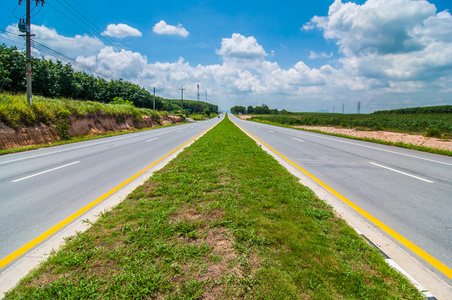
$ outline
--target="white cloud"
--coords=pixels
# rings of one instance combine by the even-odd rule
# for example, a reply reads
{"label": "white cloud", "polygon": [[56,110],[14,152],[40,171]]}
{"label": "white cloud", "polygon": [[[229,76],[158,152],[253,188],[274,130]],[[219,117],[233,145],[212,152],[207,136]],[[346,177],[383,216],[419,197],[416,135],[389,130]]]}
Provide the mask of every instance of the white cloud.
{"label": "white cloud", "polygon": [[180,23],[176,26],[172,25],[168,25],[165,21],[161,20],[160,22],[156,24],[153,28],[153,32],[159,34],[174,35],[178,35],[185,38],[189,35],[189,33]]}
{"label": "white cloud", "polygon": [[[218,41],[217,55],[221,58],[221,64],[193,66],[182,58],[171,62],[166,61],[149,63],[146,57],[140,53],[106,47],[100,40],[86,36],[63,37],[54,30],[41,26],[32,29],[37,33],[36,40],[69,56],[77,57],[76,61],[97,69],[103,74],[131,81],[149,89],[153,87],[164,88],[159,95],[170,98],[180,98],[180,86],[185,87],[184,98],[196,99],[196,84],[201,84],[201,91],[208,89],[208,101],[219,104],[224,110],[236,105],[260,105],[264,102],[271,107],[296,111],[325,109],[335,107],[338,112],[344,103],[346,112],[356,112],[356,102],[361,101],[364,112],[398,106],[413,106],[451,104],[452,92],[452,15],[447,11],[437,13],[435,6],[424,0],[369,0],[361,5],[336,1],[331,5],[327,16],[315,16],[300,29],[304,31],[316,29],[321,30],[326,40],[336,42],[339,52],[334,54],[320,50],[310,52],[309,59],[329,59],[331,64],[313,67],[307,62],[300,61],[283,68],[274,60],[279,56],[269,49],[265,50],[255,37],[235,33]],[[162,21],[154,25],[154,32],[161,34],[178,34],[185,37],[189,34],[182,26],[171,26]],[[15,33],[17,26],[6,29]]]}
{"label": "white cloud", "polygon": [[330,7],[329,12],[327,17],[313,17],[308,25],[309,29],[313,25],[323,30],[325,38],[336,40],[341,50],[346,56],[359,55],[365,55],[369,53],[385,54],[392,53],[407,53],[420,50],[424,47],[412,34],[414,28],[430,17],[434,15],[436,11],[435,6],[423,0],[418,1],[406,0],[369,0],[361,6],[351,2],[343,3],[340,0],[336,0]]}
{"label": "white cloud", "polygon": [[452,65],[452,16],[446,11],[436,14],[436,6],[424,0],[415,1],[411,0],[369,0],[361,6],[350,2],[346,3],[336,0],[330,7],[328,16],[312,18],[305,28],[310,28],[315,25],[318,29],[322,30],[326,39],[334,40],[345,57],[339,60],[350,74],[366,78],[395,81],[405,81],[434,80],[440,78],[450,72]]}
{"label": "white cloud", "polygon": [[[82,53],[85,55],[96,55],[105,45],[97,38],[84,35],[76,35],[73,37],[66,37],[58,34],[56,30],[43,25],[39,26],[32,24],[31,30],[35,35],[34,40],[70,57],[75,57]],[[17,27],[17,25],[11,25],[5,30],[19,34]],[[46,57],[47,53],[40,53]]]}
{"label": "white cloud", "polygon": [[327,54],[324,52],[318,53],[314,51],[310,51],[309,59],[310,59],[329,58],[333,56],[333,53]]}
{"label": "white cloud", "polygon": [[102,35],[111,36],[109,37],[123,38],[131,36],[139,37],[143,34],[138,30],[128,25],[120,23],[121,24],[112,24],[108,25],[106,30],[102,33]]}
{"label": "white cloud", "polygon": [[225,60],[230,59],[262,59],[268,55],[264,50],[262,46],[258,44],[256,39],[253,36],[247,37],[237,33],[234,33],[231,38],[222,38],[221,49],[217,51],[217,54],[221,55]]}
{"label": "white cloud", "polygon": [[97,60],[96,56],[93,56],[85,57],[82,55],[83,56],[79,56],[75,59],[76,61],[76,62],[89,67],[95,67],[97,64]]}
{"label": "white cloud", "polygon": [[125,78],[136,77],[142,72],[144,68],[147,63],[147,58],[139,53],[125,50],[123,49],[119,52],[115,52],[112,47],[106,47],[101,50],[97,56],[98,68],[102,73],[106,74],[110,74],[117,77]]}

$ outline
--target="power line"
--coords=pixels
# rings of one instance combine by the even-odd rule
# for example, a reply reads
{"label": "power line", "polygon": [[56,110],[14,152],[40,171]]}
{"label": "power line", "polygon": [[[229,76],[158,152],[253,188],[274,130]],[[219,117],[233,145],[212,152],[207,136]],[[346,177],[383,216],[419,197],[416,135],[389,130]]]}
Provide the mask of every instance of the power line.
{"label": "power line", "polygon": [[[86,65],[81,63],[66,55],[58,51],[53,49],[50,47],[38,42],[35,40],[31,40],[32,45],[34,49],[38,50],[38,51],[49,55],[64,62],[73,64],[90,71],[94,74],[98,75],[106,79],[117,79],[103,73]],[[20,36],[16,33],[0,29],[0,32],[19,38]],[[5,36],[0,36],[0,37],[15,43],[19,42],[16,40],[10,39]]]}
{"label": "power line", "polygon": [[[120,52],[125,47],[121,44],[102,34],[101,30],[84,16],[77,10],[71,5],[67,2],[63,0],[68,6],[65,5],[58,0],[54,0],[58,3],[65,9],[79,20],[94,32],[94,34],[84,27],[79,24],[52,4],[48,3],[49,1],[45,2],[47,4],[78,27],[85,33],[92,37],[97,38],[102,41],[107,45],[112,46],[115,51]],[[144,68],[146,65],[136,60],[129,52],[125,51],[124,54],[130,59],[129,63],[139,68]],[[154,77],[157,77],[155,73],[151,72]],[[76,11],[79,15],[73,12]]]}
{"label": "power line", "polygon": [[105,79],[117,79],[103,73],[98,70],[92,68],[73,59],[72,58],[45,45],[33,40],[33,44],[34,48],[41,52],[43,52],[47,54],[63,61],[69,62],[78,66],[84,69],[91,71],[92,73],[97,75]]}
{"label": "power line", "polygon": [[[147,65],[139,61],[137,61],[133,55],[127,51],[125,45],[118,41],[116,41],[111,38],[103,33],[101,29],[98,27],[78,10],[72,5],[65,0],[54,0],[55,1],[89,28],[93,31],[85,29],[87,28],[82,27],[69,17],[55,7],[56,6],[49,5],[56,10],[65,17],[75,24],[90,36],[95,37],[104,42],[105,45],[113,46],[112,47],[115,51],[119,53],[124,49],[126,51],[122,53],[131,60],[129,63],[139,68],[145,68]],[[161,79],[157,74],[152,71],[149,72],[153,77]],[[62,1],[66,4],[64,4],[60,1]]]}

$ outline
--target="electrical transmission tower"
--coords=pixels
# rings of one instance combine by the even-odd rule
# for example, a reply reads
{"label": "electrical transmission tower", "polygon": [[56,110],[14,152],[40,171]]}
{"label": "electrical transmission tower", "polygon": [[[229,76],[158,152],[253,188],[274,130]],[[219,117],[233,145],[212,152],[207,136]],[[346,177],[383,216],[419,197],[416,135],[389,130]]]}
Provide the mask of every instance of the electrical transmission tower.
{"label": "electrical transmission tower", "polygon": [[361,110],[361,102],[359,101],[357,105],[357,113],[360,114]]}

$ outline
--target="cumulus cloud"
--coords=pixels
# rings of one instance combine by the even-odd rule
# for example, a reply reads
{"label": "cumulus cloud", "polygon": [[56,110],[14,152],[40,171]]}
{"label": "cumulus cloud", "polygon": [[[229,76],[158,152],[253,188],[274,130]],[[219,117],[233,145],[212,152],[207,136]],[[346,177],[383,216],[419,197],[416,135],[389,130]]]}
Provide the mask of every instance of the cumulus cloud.
{"label": "cumulus cloud", "polygon": [[[105,46],[100,40],[86,36],[63,37],[54,30],[41,26],[32,27],[36,34],[36,40],[70,56],[77,57],[75,61],[87,65],[115,78],[123,78],[147,88],[164,88],[161,95],[170,98],[180,98],[180,86],[186,88],[184,95],[187,99],[196,99],[196,85],[201,84],[201,90],[208,89],[208,100],[218,104],[224,109],[237,105],[260,105],[265,102],[268,106],[294,110],[314,110],[345,106],[345,112],[356,112],[356,102],[361,101],[364,111],[388,108],[388,105],[413,106],[432,104],[449,104],[452,94],[452,17],[448,11],[437,12],[435,6],[424,0],[369,0],[362,5],[336,0],[324,16],[315,16],[301,28],[302,31],[319,30],[323,33],[324,38],[337,44],[338,54],[311,50],[309,59],[331,59],[331,65],[313,67],[302,61],[296,61],[284,69],[275,60],[279,54],[261,46],[255,37],[235,33],[218,41],[216,53],[222,61],[218,64],[193,66],[182,58],[171,62],[148,62],[146,56],[133,51],[117,50]],[[161,21],[154,26],[154,32],[161,34],[177,34],[185,37],[189,34],[181,25],[171,26]],[[16,32],[18,26],[12,26],[6,30]]]}
{"label": "cumulus cloud", "polygon": [[314,59],[325,58],[329,58],[333,56],[333,53],[328,54],[324,52],[318,53],[314,51],[310,51],[309,59]]}
{"label": "cumulus cloud", "polygon": [[123,38],[131,36],[139,37],[143,34],[138,30],[128,25],[120,23],[121,24],[112,24],[108,25],[106,30],[102,33],[102,35],[111,36],[109,37]]}
{"label": "cumulus cloud", "polygon": [[247,37],[237,33],[234,33],[231,38],[222,38],[221,49],[216,52],[220,55],[225,59],[261,59],[268,55],[265,51],[262,46],[258,44],[256,39],[253,36]]}
{"label": "cumulus cloud", "polygon": [[[70,57],[75,57],[82,53],[85,55],[96,55],[105,45],[97,38],[84,35],[76,35],[73,37],[68,37],[58,34],[56,30],[52,28],[48,28],[44,25],[38,26],[32,24],[31,30],[35,35],[34,40]],[[19,34],[17,27],[17,25],[11,25],[5,30]],[[42,54],[46,56],[46,53]]]}
{"label": "cumulus cloud", "polygon": [[189,35],[189,33],[180,23],[176,26],[172,25],[168,25],[165,21],[161,20],[160,22],[156,24],[153,28],[153,32],[154,32],[158,34],[173,35],[178,35],[185,38]]}
{"label": "cumulus cloud", "polygon": [[82,54],[80,57],[79,55],[76,59],[75,58],[76,62],[89,67],[95,67],[97,64],[97,57],[95,56],[84,57]]}
{"label": "cumulus cloud", "polygon": [[323,17],[316,16],[308,23],[303,26],[303,30],[311,30],[315,27],[322,30],[325,38],[336,42],[344,56],[340,61],[350,74],[367,78],[397,81],[433,80],[441,77],[452,67],[452,17],[448,11],[436,13],[436,6],[424,0],[415,1],[411,0],[369,0],[361,5],[349,2],[343,4],[341,0],[336,0],[330,7],[328,15]]}
{"label": "cumulus cloud", "polygon": [[134,77],[141,73],[144,67],[147,63],[147,58],[139,53],[125,50],[123,49],[119,52],[114,51],[113,47],[106,47],[101,50],[97,56],[98,68],[101,71],[106,74],[110,74],[117,77]]}
{"label": "cumulus cloud", "polygon": [[347,56],[358,55],[364,55],[370,53],[384,54],[393,53],[406,53],[421,50],[424,46],[412,34],[414,28],[430,17],[434,15],[436,11],[436,7],[426,1],[398,0],[369,0],[362,5],[360,5],[350,2],[344,3],[340,0],[336,0],[330,7],[328,16],[324,17],[314,17],[306,27],[310,29],[314,25],[324,31],[324,38],[336,40],[342,52]]}

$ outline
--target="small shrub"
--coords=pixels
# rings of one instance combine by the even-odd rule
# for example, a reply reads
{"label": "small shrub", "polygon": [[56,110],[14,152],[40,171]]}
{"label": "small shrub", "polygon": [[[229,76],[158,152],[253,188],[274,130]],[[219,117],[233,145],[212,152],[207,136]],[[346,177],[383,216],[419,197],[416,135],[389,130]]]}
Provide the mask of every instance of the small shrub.
{"label": "small shrub", "polygon": [[442,132],[437,128],[433,128],[427,127],[425,134],[426,137],[434,137],[441,138],[442,136]]}

